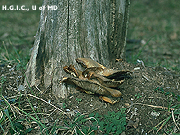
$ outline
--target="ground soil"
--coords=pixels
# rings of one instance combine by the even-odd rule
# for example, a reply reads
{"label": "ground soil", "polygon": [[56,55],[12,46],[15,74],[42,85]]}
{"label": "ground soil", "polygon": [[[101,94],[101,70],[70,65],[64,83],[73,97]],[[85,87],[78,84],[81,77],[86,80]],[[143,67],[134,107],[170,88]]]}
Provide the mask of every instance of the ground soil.
{"label": "ground soil", "polygon": [[[64,112],[69,113],[73,112],[72,115],[62,115],[61,111],[57,110],[52,106],[34,97],[30,96],[29,95],[29,99],[33,106],[41,112],[47,114],[47,116],[40,115],[46,119],[50,125],[53,121],[58,119],[57,125],[65,126],[63,121],[71,121],[73,118],[74,112],[79,112],[82,114],[98,113],[102,115],[107,113],[108,111],[112,111],[116,112],[122,108],[126,108],[126,123],[127,121],[126,131],[122,133],[128,135],[152,134],[156,134],[157,130],[152,130],[155,126],[165,119],[172,115],[172,110],[167,108],[178,108],[176,105],[180,104],[180,101],[177,100],[177,95],[180,95],[180,88],[179,84],[180,80],[180,75],[174,72],[162,67],[146,67],[145,63],[139,63],[135,65],[123,62],[117,62],[116,68],[132,71],[131,78],[127,79],[119,88],[123,95],[120,101],[113,105],[100,100],[97,95],[89,95],[79,91],[75,93],[71,93],[67,99],[60,99],[51,94],[51,90],[49,89],[46,90],[39,86],[31,90],[29,89],[26,90],[27,94],[32,94],[32,90],[37,97],[49,102],[59,108]],[[13,97],[17,100],[21,100],[20,105],[24,110],[28,111],[28,109],[32,111],[28,102],[25,96],[19,97],[20,93],[25,95],[25,91],[18,90],[18,86],[23,83],[23,74],[20,70],[16,70],[16,65],[6,64],[0,64],[1,72],[0,76],[5,78],[2,91],[4,96],[8,97],[8,99],[12,99]],[[157,132],[160,133],[176,133],[179,132],[172,118]],[[179,118],[180,114],[176,114],[175,118],[177,124],[180,125]],[[138,117],[139,121],[137,126],[133,126],[133,122],[137,121]],[[19,106],[18,102],[11,104],[14,106]],[[44,91],[41,95],[39,91]],[[32,132],[38,132],[38,129]],[[58,132],[63,134],[66,132]],[[159,129],[161,125],[156,128]],[[76,99],[82,99],[79,101]],[[63,103],[65,106],[64,108]],[[3,106],[0,107],[4,108]]]}

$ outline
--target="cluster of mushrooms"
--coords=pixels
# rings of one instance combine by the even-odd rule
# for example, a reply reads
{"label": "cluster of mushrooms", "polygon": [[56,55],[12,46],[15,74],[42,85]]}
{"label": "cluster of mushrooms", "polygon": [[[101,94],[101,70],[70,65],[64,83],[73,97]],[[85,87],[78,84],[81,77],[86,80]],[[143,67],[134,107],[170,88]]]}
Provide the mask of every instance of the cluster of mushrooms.
{"label": "cluster of mushrooms", "polygon": [[121,70],[111,69],[107,68],[95,61],[89,58],[78,58],[77,57],[76,62],[85,68],[85,69],[86,70],[82,71],[75,69],[74,65],[64,66],[63,68],[65,72],[70,74],[74,77],[65,77],[63,78],[63,82],[75,85],[76,86],[88,94],[95,94],[99,95],[99,98],[104,101],[109,103],[113,104],[119,101],[119,97],[123,96],[122,95],[122,93],[117,89],[125,80],[125,78],[128,78],[130,71],[126,70]]}

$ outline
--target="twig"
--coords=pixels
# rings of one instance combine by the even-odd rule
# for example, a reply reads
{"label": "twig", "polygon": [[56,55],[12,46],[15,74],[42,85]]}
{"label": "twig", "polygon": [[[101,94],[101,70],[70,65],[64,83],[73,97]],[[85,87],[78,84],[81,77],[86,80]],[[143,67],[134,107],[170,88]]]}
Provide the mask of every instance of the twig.
{"label": "twig", "polygon": [[158,133],[162,128],[169,120],[171,117],[170,115],[161,126],[157,131],[156,133]]}
{"label": "twig", "polygon": [[44,113],[38,113],[34,114],[31,114],[31,116],[36,115],[36,114],[39,115],[45,115],[50,116],[50,114]]}
{"label": "twig", "polygon": [[[166,120],[164,118],[164,120],[157,124],[155,127],[156,128],[163,122]],[[153,130],[152,128],[149,132],[148,130],[148,134]]]}
{"label": "twig", "polygon": [[82,134],[85,135],[83,131],[77,126],[77,127]]}
{"label": "twig", "polygon": [[170,108],[161,106],[156,106],[147,104],[137,103],[132,103],[134,104],[130,105],[130,107],[133,105],[138,104],[147,106],[155,108],[164,109],[166,109],[169,110],[167,109],[174,110],[174,108]]}
{"label": "twig", "polygon": [[58,109],[54,109],[49,115],[50,116]]}
{"label": "twig", "polygon": [[40,92],[40,94],[44,93],[37,87],[39,86],[35,85],[36,89]]}
{"label": "twig", "polygon": [[174,123],[179,131],[180,131],[180,129],[176,123],[174,116],[173,109],[172,111],[172,118],[174,122]]}
{"label": "twig", "polygon": [[29,96],[33,97],[46,103],[47,104],[48,104],[58,110],[62,112],[64,113],[62,114],[66,114],[66,113],[62,111],[62,110],[50,103],[41,98],[35,96],[31,94],[26,94]]}
{"label": "twig", "polygon": [[[171,115],[156,125],[155,128],[156,128],[161,124],[162,124],[158,130],[157,129],[156,135],[158,133],[169,120],[171,117],[172,117],[172,118],[174,122],[174,123],[179,131],[180,131],[180,129],[176,123],[175,120],[173,111],[175,109],[172,108],[173,109],[172,112],[172,116]],[[149,134],[153,129],[148,132]],[[166,107],[166,109],[167,109],[167,108]],[[171,108],[170,108],[170,109],[171,109]]]}
{"label": "twig", "polygon": [[147,81],[151,81],[152,80],[148,79],[149,78],[144,75],[142,75]]}

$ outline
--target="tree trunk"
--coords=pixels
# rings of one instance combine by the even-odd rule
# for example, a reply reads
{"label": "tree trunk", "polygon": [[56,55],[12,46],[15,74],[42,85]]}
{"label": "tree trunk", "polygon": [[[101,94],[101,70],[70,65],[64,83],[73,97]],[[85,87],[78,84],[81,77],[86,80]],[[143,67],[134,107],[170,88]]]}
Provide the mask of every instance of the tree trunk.
{"label": "tree trunk", "polygon": [[[41,11],[41,16],[38,30],[37,32],[33,50],[31,56],[26,73],[26,77],[25,84],[29,82],[31,86],[37,86],[41,84],[45,86],[45,88],[52,86],[52,92],[59,97],[65,98],[68,94],[76,91],[72,88],[70,88],[61,82],[62,77],[67,75],[63,70],[63,66],[73,64],[76,68],[81,68],[75,61],[76,58],[83,57],[87,57],[92,59],[98,62],[107,67],[112,67],[115,62],[115,59],[124,59],[124,50],[126,43],[126,37],[128,22],[129,0],[99,0],[101,1],[93,0],[44,0],[43,6],[47,7]],[[54,6],[54,10],[50,8],[48,11],[48,6]]]}

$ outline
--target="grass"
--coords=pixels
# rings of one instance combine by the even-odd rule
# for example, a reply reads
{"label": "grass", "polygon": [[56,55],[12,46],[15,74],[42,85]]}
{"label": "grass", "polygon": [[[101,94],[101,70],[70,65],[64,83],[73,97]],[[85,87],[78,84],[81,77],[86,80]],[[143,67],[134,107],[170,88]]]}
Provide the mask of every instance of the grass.
{"label": "grass", "polygon": [[[180,101],[180,95],[178,95],[170,91],[165,92],[162,87],[158,87],[153,91],[164,94],[167,98],[168,101],[169,99],[169,102],[168,111],[170,115],[169,116],[165,118],[148,132],[152,132],[150,131],[155,130],[157,134],[168,122],[169,121],[171,120],[169,119],[173,119],[174,122],[178,129],[179,131],[180,129],[179,127],[178,127],[174,118],[175,117],[177,118],[180,114],[180,104],[175,104],[177,105],[172,106],[172,100],[179,101]],[[169,128],[169,130],[165,132],[168,134],[172,133],[173,132],[172,129]]]}
{"label": "grass", "polygon": [[[148,4],[138,1],[133,1],[130,10],[130,20],[128,34],[128,39],[144,39],[147,43],[143,45],[137,44],[127,44],[127,61],[131,63],[136,63],[137,59],[143,60],[146,66],[162,66],[180,72],[180,59],[179,55],[180,39],[180,31],[179,14],[180,10],[179,7],[180,1],[174,0],[169,1],[167,0],[155,2],[151,2]],[[1,78],[0,123],[0,127],[3,132],[14,134],[26,134],[30,132],[34,132],[35,128],[38,128],[42,134],[55,134],[58,130],[62,130],[66,132],[85,134],[94,134],[97,129],[108,134],[121,133],[126,125],[125,114],[123,109],[118,112],[110,112],[106,115],[102,116],[96,113],[87,115],[77,114],[75,116],[71,121],[67,121],[65,126],[58,125],[58,118],[52,122],[50,126],[44,123],[41,118],[49,114],[43,112],[40,107],[42,103],[48,104],[45,100],[38,97],[33,93],[31,91],[31,96],[20,93],[14,97],[7,97],[2,95],[3,85],[7,80],[3,75]],[[3,66],[4,63],[15,65],[17,70],[26,70],[26,65],[30,58],[29,51],[32,46],[34,38],[38,25],[39,17],[39,13],[35,12],[20,13],[14,12],[14,17],[11,12],[2,11],[5,13],[0,15],[3,21],[0,22],[2,29],[0,33],[1,48],[0,62]],[[180,114],[179,110],[180,106],[179,104],[172,106],[172,99],[180,101],[180,96],[170,92],[166,92],[160,87],[153,91],[164,94],[169,101],[168,112],[172,112],[169,116],[165,118],[154,127],[152,129],[158,133],[170,120],[174,121],[173,117],[177,118]],[[38,104],[39,108],[36,109],[33,104],[35,100],[38,100]],[[29,110],[22,106],[22,103],[29,105]],[[59,117],[63,117],[63,112],[59,110]],[[137,93],[136,98],[141,98],[141,94]],[[82,102],[82,99],[76,99],[77,103]],[[67,107],[65,103],[63,103],[62,109]],[[13,105],[16,101],[18,103],[18,107]],[[58,109],[50,104],[49,105],[53,108]],[[12,24],[10,20],[15,20]],[[170,132],[171,128],[165,132]],[[1,1],[6,4],[5,0]],[[173,111],[169,110],[174,107]],[[19,2],[25,4],[24,1]],[[86,124],[90,122],[90,126]],[[33,17],[26,17],[31,16]]]}
{"label": "grass", "polygon": [[180,59],[179,55],[180,41],[180,27],[178,14],[180,10],[178,7],[179,3],[180,5],[180,1],[178,1],[178,2],[174,0],[170,1],[169,0],[157,1],[142,1],[138,0],[136,1],[131,1],[130,14],[130,18],[127,38],[130,39],[138,39],[145,40],[146,44],[145,45],[137,43],[138,44],[127,44],[127,50],[126,54],[127,54],[126,58],[128,62],[132,63],[136,63],[137,58],[143,61],[144,61],[145,65],[148,66],[154,66],[152,67],[161,66],[165,67],[168,69],[174,70],[179,72],[180,70]]}
{"label": "grass", "polygon": [[15,64],[17,70],[21,69],[25,70],[26,68],[27,62],[29,61],[30,57],[30,55],[26,55],[29,53],[29,50],[28,50],[23,53],[22,52],[21,50],[17,50],[13,45],[9,45],[11,46],[8,48],[7,47],[3,42],[3,46],[4,47],[0,48],[0,52],[2,52],[0,58],[0,62],[2,63]]}
{"label": "grass", "polygon": [[[165,118],[154,127],[152,128],[153,129],[148,132],[149,134],[152,130],[156,131],[156,133],[157,135],[159,131],[166,125],[167,125],[168,121],[170,121],[170,119],[174,119],[173,120],[175,124],[179,131],[180,129],[179,127],[178,127],[174,118],[176,115],[176,118],[179,114],[180,116],[180,110],[179,112],[180,107],[179,109],[180,105],[179,105],[175,107],[175,110],[172,110],[170,115],[169,116]],[[173,131],[172,127],[168,127],[167,129],[169,129],[164,132],[167,134],[171,134]]]}
{"label": "grass", "polygon": [[113,112],[108,112],[108,114],[103,116],[96,113],[97,114],[92,113],[87,116],[79,113],[76,114],[74,118],[71,122],[66,122],[67,128],[67,132],[72,133],[70,134],[87,135],[92,135],[97,134],[97,130],[98,131],[105,134],[115,134],[119,135],[120,134],[125,130],[126,121],[125,108],[122,108],[116,113],[112,111]]}
{"label": "grass", "polygon": [[76,98],[76,100],[78,103],[79,104],[82,100],[83,99]]}
{"label": "grass", "polygon": [[141,93],[136,93],[138,94],[135,94],[136,99],[138,99],[142,97],[140,94]]}
{"label": "grass", "polygon": [[[43,99],[38,97],[32,92],[32,89],[29,85],[30,92],[33,94],[24,94],[20,91],[18,95],[13,96],[13,98],[9,97],[5,98],[2,94],[3,89],[3,85],[6,83],[6,79],[2,75],[1,80],[1,96],[0,94],[1,100],[0,109],[1,113],[0,126],[2,131],[7,133],[14,134],[19,134],[23,135],[32,132],[30,133],[34,132],[35,128],[32,123],[36,123],[36,129],[38,126],[38,130],[39,128],[41,134],[56,134],[57,130],[62,130],[66,133],[79,134],[88,134],[92,135],[96,133],[98,131],[109,134],[118,134],[123,133],[121,132],[125,130],[126,121],[125,112],[125,108],[120,109],[117,113],[113,112],[108,112],[108,114],[103,116],[102,116],[97,113],[96,114],[92,113],[87,116],[77,113],[71,121],[63,122],[67,125],[66,126],[56,125],[58,118],[49,126],[48,125],[43,123],[44,117],[43,115],[38,115],[41,114],[45,114],[41,109],[42,106],[40,105],[43,102],[50,105],[56,109],[58,109],[60,114],[59,117],[60,117],[65,113],[60,109],[59,109],[55,106],[49,103]],[[39,109],[36,109],[34,105],[32,105],[38,101],[34,101],[39,99],[38,105],[37,105]],[[24,107],[24,104],[28,104],[29,108],[26,112],[26,107]],[[62,108],[66,108],[68,106],[64,103],[63,102],[62,107]],[[77,102],[81,102],[82,99],[76,99]],[[13,104],[18,104],[18,107]]]}
{"label": "grass", "polygon": [[[53,123],[50,127],[43,123],[42,121],[43,116],[38,117],[38,114],[43,113],[41,110],[35,110],[32,102],[34,99],[38,99],[42,101],[43,102],[48,103],[48,102],[40,98],[30,94],[23,94],[19,93],[16,97],[15,101],[18,102],[22,102],[26,101],[29,105],[30,106],[30,110],[25,112],[26,108],[24,108],[22,104],[18,107],[11,103],[1,94],[1,102],[0,106],[1,110],[0,109],[1,113],[0,125],[1,129],[4,133],[19,134],[23,135],[33,131],[34,130],[35,130],[32,123],[36,123],[40,130],[41,134],[55,134],[59,130],[64,130],[64,132],[74,134],[88,134],[92,135],[99,130],[102,132],[109,134],[109,133],[114,134],[119,134],[123,131],[125,130],[126,121],[125,114],[125,108],[120,109],[117,113],[113,112],[108,112],[108,114],[103,116],[102,116],[97,113],[96,114],[92,113],[88,115],[88,117],[82,114],[78,113],[76,114],[72,120],[73,121],[64,122],[66,126],[55,125],[58,119],[58,117]],[[4,78],[2,78],[0,82],[5,82]],[[21,97],[22,101],[18,100],[18,96],[19,97]],[[33,99],[29,100],[29,96],[34,98]],[[26,97],[22,99],[22,95]],[[62,110],[60,113],[63,114]],[[27,127],[27,124],[24,123],[29,123]],[[2,88],[1,86],[1,90],[2,92]],[[63,104],[62,109],[64,106]],[[61,117],[62,115],[58,116]]]}
{"label": "grass", "polygon": [[165,92],[162,87],[157,87],[157,88],[153,90],[156,92],[161,93],[165,95],[166,96],[175,98],[175,100],[180,101],[180,95],[178,95],[170,91]]}
{"label": "grass", "polygon": [[[43,116],[42,115],[38,116],[38,114],[45,114],[40,110],[35,110],[35,108],[32,103],[32,102],[34,99],[38,99],[42,101],[43,102],[48,103],[44,100],[30,94],[26,94],[18,93],[20,94],[13,97],[14,100],[10,99],[10,96],[8,99],[3,96],[2,94],[3,86],[6,80],[2,77],[1,78],[1,91],[0,98],[1,96],[0,105],[0,126],[3,133],[17,134],[24,135],[34,130],[33,124],[31,123],[36,123],[39,128],[41,133],[44,134],[54,134],[58,128],[64,129],[62,128],[65,128],[60,126],[58,127],[56,125],[56,120],[53,125],[53,126],[50,127],[44,124],[42,121]],[[30,106],[30,110],[28,111],[24,111],[27,109],[20,103],[23,102],[28,102],[26,103]],[[18,107],[14,105],[17,101],[19,105]],[[32,97],[34,98],[30,100],[28,96]],[[57,109],[58,108],[49,103],[50,106],[51,105]],[[17,100],[19,99],[19,96],[21,100]],[[59,109],[61,111],[60,114],[63,112]],[[28,122],[28,126],[26,125]],[[24,98],[21,97],[24,96]],[[34,114],[35,116],[35,117],[33,116]]]}

